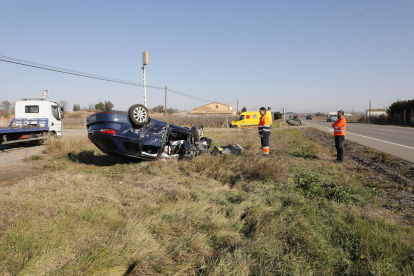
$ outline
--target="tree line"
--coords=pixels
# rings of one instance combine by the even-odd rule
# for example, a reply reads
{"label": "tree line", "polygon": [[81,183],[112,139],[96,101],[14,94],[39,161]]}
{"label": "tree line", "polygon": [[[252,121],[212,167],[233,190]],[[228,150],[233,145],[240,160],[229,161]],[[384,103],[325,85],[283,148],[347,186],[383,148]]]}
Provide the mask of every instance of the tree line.
{"label": "tree line", "polygon": [[[151,113],[165,113],[165,110],[163,105],[158,105],[158,106],[149,109],[147,110]],[[170,114],[177,113],[180,111],[176,108],[167,108],[166,113],[170,115]]]}
{"label": "tree line", "polygon": [[388,123],[406,125],[414,125],[414,98],[413,100],[397,101],[391,104],[389,107],[387,112],[388,116]]}

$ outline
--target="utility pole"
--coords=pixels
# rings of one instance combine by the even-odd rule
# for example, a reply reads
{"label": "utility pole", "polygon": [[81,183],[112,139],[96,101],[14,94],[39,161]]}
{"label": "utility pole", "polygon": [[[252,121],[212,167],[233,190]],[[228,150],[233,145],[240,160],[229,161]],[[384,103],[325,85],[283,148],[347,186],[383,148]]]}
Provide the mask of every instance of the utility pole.
{"label": "utility pole", "polygon": [[237,109],[236,114],[238,114],[238,98],[237,101]]}
{"label": "utility pole", "polygon": [[368,119],[368,123],[369,123],[371,115],[371,100],[369,100],[369,104]]}
{"label": "utility pole", "polygon": [[145,65],[149,64],[148,63],[148,51],[146,51],[142,53],[142,59],[143,67],[142,65],[143,75],[143,104],[146,108],[147,107],[146,94],[146,86],[145,69]]}
{"label": "utility pole", "polygon": [[166,117],[167,111],[167,86],[165,86],[165,102],[164,113],[164,117]]}

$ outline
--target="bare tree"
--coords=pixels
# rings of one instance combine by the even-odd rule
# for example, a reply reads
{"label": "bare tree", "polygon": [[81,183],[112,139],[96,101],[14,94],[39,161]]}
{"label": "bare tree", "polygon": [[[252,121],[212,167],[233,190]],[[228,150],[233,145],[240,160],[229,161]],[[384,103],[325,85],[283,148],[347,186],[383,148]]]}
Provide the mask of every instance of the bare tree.
{"label": "bare tree", "polygon": [[13,102],[11,103],[10,114],[15,114],[15,102]]}
{"label": "bare tree", "polygon": [[62,100],[58,102],[59,106],[63,108],[62,109],[65,111],[68,110],[68,101],[64,100]]}
{"label": "bare tree", "polygon": [[1,112],[2,110],[1,114],[2,113],[4,117],[9,117],[10,112],[11,104],[9,101],[5,100],[1,102],[0,107]]}

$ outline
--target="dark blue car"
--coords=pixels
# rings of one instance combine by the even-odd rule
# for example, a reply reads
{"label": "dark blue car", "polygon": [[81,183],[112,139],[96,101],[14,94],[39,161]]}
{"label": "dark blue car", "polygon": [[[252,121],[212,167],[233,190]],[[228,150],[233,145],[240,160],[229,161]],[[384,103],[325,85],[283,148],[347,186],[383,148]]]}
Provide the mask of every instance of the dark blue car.
{"label": "dark blue car", "polygon": [[138,104],[130,107],[128,112],[116,111],[106,111],[97,113],[92,115],[87,118],[88,137],[100,150],[107,154],[112,154],[135,158],[146,159],[168,158],[175,157],[181,158],[193,156],[207,152],[211,144],[211,140],[201,136],[203,133],[203,125],[197,124],[191,129],[178,126],[150,118],[147,108],[142,105]]}

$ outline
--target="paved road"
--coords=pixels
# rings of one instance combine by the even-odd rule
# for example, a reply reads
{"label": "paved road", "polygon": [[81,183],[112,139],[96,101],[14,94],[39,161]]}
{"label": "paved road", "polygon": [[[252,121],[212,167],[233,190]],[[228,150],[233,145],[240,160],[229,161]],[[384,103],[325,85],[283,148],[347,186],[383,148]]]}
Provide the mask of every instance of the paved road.
{"label": "paved road", "polygon": [[[347,132],[346,139],[393,155],[403,159],[414,163],[414,128],[387,126],[366,124],[354,123],[347,123]],[[333,133],[332,123],[316,120],[302,120],[302,123],[306,126],[311,126],[321,130]]]}

